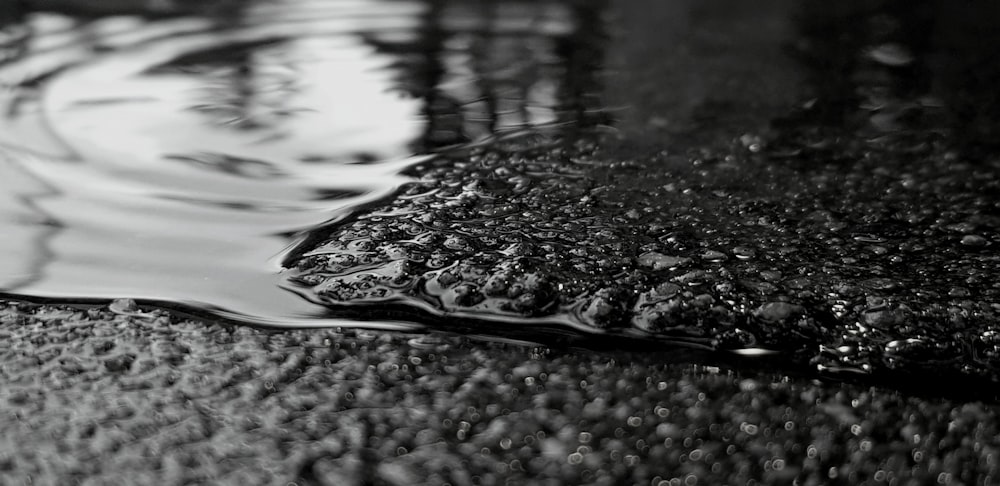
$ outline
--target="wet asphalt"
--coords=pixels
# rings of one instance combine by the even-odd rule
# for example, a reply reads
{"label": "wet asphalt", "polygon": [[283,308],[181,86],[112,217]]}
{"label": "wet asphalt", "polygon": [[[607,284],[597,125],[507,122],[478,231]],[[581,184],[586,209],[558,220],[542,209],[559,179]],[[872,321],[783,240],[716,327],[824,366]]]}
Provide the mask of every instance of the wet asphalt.
{"label": "wet asphalt", "polygon": [[578,60],[607,66],[599,71],[580,68],[579,84],[603,86],[602,106],[619,107],[591,113],[590,98],[579,97],[580,122],[557,138],[529,137],[502,140],[485,148],[446,150],[440,158],[410,169],[417,181],[391,197],[313,234],[289,260],[289,285],[333,310],[373,317],[394,315],[406,309],[438,328],[443,316],[481,322],[480,331],[499,336],[546,323],[599,334],[597,340],[622,337],[727,351],[781,356],[821,374],[853,375],[940,389],[976,388],[992,396],[998,379],[998,228],[1000,224],[1000,163],[995,148],[997,96],[984,79],[995,79],[991,38],[968,39],[991,11],[930,4],[919,10],[892,3],[831,7],[818,3],[767,2],[749,7],[726,2],[698,5],[675,2],[655,6],[627,2],[609,7],[610,28],[586,30],[574,45],[602,48]]}
{"label": "wet asphalt", "polygon": [[516,137],[478,148],[454,148],[462,133],[444,117],[426,144],[444,155],[409,170],[418,181],[310,236],[290,259],[288,285],[340,315],[366,320],[410,318],[440,331],[423,335],[357,330],[265,330],[123,301],[91,306],[41,305],[7,299],[0,310],[0,478],[10,484],[234,484],[993,484],[997,476],[998,315],[1000,310],[998,107],[995,22],[1000,10],[986,2],[720,2],[621,2],[602,6],[580,3],[577,21],[585,25],[565,58],[576,123],[554,135]]}
{"label": "wet asphalt", "polygon": [[4,388],[0,389],[0,476],[5,484],[214,484],[385,485],[436,484],[993,484],[998,472],[997,407],[990,403],[900,392],[893,389],[825,381],[712,363],[682,363],[675,353],[559,349],[438,334],[408,334],[353,330],[273,331],[181,318],[161,310],[116,301],[109,307],[76,308],[5,302],[0,310]]}

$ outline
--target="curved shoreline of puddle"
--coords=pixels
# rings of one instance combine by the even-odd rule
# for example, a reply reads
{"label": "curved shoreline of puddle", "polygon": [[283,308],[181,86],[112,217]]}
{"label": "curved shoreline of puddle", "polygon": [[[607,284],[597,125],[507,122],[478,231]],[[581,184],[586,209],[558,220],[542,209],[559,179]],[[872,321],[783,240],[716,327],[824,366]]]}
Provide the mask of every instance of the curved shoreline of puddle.
{"label": "curved shoreline of puddle", "polygon": [[[124,15],[82,19],[51,13],[35,13],[10,29],[8,51],[15,53],[0,66],[5,129],[0,136],[0,179],[8,185],[0,214],[13,231],[0,249],[7,257],[0,269],[0,287],[8,292],[57,298],[91,297],[172,300],[210,309],[260,325],[327,326],[345,323],[324,317],[327,310],[278,287],[282,264],[291,248],[309,232],[342,219],[356,209],[389,196],[414,178],[401,175],[403,169],[433,157],[424,145],[458,145],[482,141],[498,134],[545,131],[564,125],[549,78],[524,93],[529,100],[522,112],[474,121],[459,129],[434,120],[448,117],[421,95],[421,81],[405,78],[425,68],[405,51],[425,49],[429,16],[470,42],[478,25],[488,21],[499,37],[530,28],[545,45],[572,29],[563,7],[554,1],[495,20],[455,3],[444,13],[420,1],[385,2],[258,2],[225,15],[148,20]],[[448,82],[454,97],[476,98],[476,73],[459,71]],[[470,99],[466,108],[471,114],[489,107]],[[507,98],[498,95],[494,109],[506,109]],[[447,56],[463,60],[459,45]],[[539,58],[540,69],[557,72],[562,66],[545,67]]]}
{"label": "curved shoreline of puddle", "polygon": [[[928,20],[919,12],[856,4],[830,10],[820,4],[774,1],[748,7],[721,0],[706,6],[682,0],[645,9],[636,3],[555,16],[573,21],[531,23],[502,8],[481,17],[497,20],[484,39],[480,15],[447,13],[447,1],[416,15],[420,29],[383,36],[369,32],[354,38],[389,60],[386,83],[420,102],[421,128],[405,154],[435,154],[404,172],[384,197],[332,226],[317,215],[305,240],[296,241],[279,224],[270,254],[251,254],[258,264],[276,255],[289,271],[238,266],[262,274],[260,287],[274,293],[284,283],[308,298],[281,291],[274,302],[248,294],[238,278],[206,283],[215,292],[230,292],[212,303],[231,310],[304,306],[313,318],[358,310],[370,318],[391,317],[397,304],[408,304],[431,326],[439,319],[476,319],[498,335],[551,320],[575,332],[692,340],[722,349],[776,351],[819,373],[920,377],[952,375],[987,384],[997,383],[1000,370],[995,257],[997,166],[989,135],[999,132],[987,120],[967,131],[962,116],[990,99],[990,87],[962,84],[961,74],[983,54],[954,35],[966,21],[949,10],[940,12],[944,31],[926,45],[912,35]],[[194,90],[204,96],[255,91],[245,74],[256,69],[283,86],[282,56],[264,55],[264,65],[246,61],[283,45],[269,35],[228,37],[217,49],[177,58],[140,74],[173,85],[200,75],[225,89]],[[275,163],[253,154],[197,151],[166,154],[150,166],[166,172],[161,182],[176,185],[179,173],[196,173],[216,181],[236,178],[231,195],[297,168],[345,160],[312,154]],[[274,118],[305,116],[299,110],[270,110],[267,96],[248,122],[230,115],[248,107],[221,97],[218,104],[184,101],[190,109],[177,117],[206,117],[242,134],[258,131]],[[588,127],[613,118],[614,129],[606,137],[560,136],[562,128],[610,106],[626,106],[609,118],[598,112]],[[230,216],[262,206],[174,193],[166,200],[173,207],[199,203]],[[471,147],[504,127],[565,142],[561,145],[531,144],[531,136]],[[24,217],[45,236],[73,230],[72,224],[29,211]],[[325,186],[317,204],[330,210],[356,193]],[[112,109],[122,98],[104,95],[82,106],[94,113]],[[48,188],[26,188],[28,205],[49,204]],[[368,154],[349,154],[360,172],[384,159]],[[620,30],[611,42],[586,22]],[[142,178],[119,160],[113,174]],[[858,36],[829,36],[862,25]],[[187,144],[184,133],[167,132],[175,143]],[[969,57],[946,57],[958,45]],[[197,285],[177,290],[204,296]],[[131,96],[138,107],[150,97]],[[109,289],[108,298],[129,296]]]}

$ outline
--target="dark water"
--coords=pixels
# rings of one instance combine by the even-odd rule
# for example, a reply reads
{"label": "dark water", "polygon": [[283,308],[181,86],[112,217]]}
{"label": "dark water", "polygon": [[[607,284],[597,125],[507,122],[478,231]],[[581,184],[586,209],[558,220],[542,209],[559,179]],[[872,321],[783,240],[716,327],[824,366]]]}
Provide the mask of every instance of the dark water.
{"label": "dark water", "polygon": [[819,372],[974,386],[1000,381],[1000,309],[998,107],[997,8],[987,3],[729,1],[344,1],[178,2],[149,8],[127,0],[99,7],[70,1],[26,2],[30,8],[9,12],[0,40],[1,288],[9,294],[61,298],[135,298],[181,303],[252,323],[280,326],[431,326],[531,340],[542,331],[676,344],[749,356],[780,356]]}

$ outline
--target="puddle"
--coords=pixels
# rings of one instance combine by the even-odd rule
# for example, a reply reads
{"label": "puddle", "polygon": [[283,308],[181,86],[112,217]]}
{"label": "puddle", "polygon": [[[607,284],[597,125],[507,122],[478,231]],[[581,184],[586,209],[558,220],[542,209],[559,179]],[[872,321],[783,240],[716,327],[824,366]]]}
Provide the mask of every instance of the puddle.
{"label": "puddle", "polygon": [[[996,244],[998,171],[994,48],[967,35],[1000,15],[948,9],[922,11],[858,1],[842,6],[781,0],[744,4],[737,0],[656,2],[504,1],[256,1],[175,17],[30,15],[3,28],[0,40],[0,290],[9,294],[74,299],[127,297],[188,305],[252,323],[280,326],[357,325],[410,328],[416,320],[452,330],[539,342],[542,334],[651,347],[672,343],[760,360],[769,355],[829,375],[870,375],[879,380],[1000,381]],[[924,38],[932,20],[938,34]]]}
{"label": "puddle", "polygon": [[402,1],[258,2],[231,13],[149,20],[135,15],[81,19],[54,13],[34,13],[3,30],[0,39],[0,219],[5,237],[0,242],[0,289],[7,293],[60,298],[136,298],[181,302],[262,324],[322,325],[341,324],[324,318],[325,309],[279,287],[282,259],[306,232],[348,216],[353,209],[391,194],[411,180],[400,171],[430,158],[439,148],[479,143],[496,137],[549,132],[577,121],[581,106],[568,107],[567,74],[556,45],[576,28],[571,10],[563,3],[499,4],[480,9],[463,3]]}

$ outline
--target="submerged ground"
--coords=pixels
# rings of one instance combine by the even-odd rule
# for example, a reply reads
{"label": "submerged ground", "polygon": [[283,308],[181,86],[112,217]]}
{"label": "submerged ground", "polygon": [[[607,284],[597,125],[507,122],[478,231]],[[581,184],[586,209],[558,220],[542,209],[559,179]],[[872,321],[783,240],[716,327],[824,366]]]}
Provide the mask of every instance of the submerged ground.
{"label": "submerged ground", "polygon": [[[1000,170],[995,22],[1000,11],[987,2],[753,2],[562,2],[576,30],[552,34],[558,76],[510,55],[511,44],[472,43],[495,84],[484,83],[485,109],[447,83],[448,63],[414,72],[428,122],[417,152],[440,154],[406,170],[413,180],[397,192],[312,231],[287,258],[283,286],[345,318],[415,320],[437,330],[427,335],[354,330],[267,330],[122,300],[90,306],[37,305],[10,296],[0,307],[0,475],[10,483],[175,484],[208,482],[264,484],[751,484],[991,484],[997,480],[1000,363],[1000,238]],[[483,144],[474,134],[502,127],[517,79],[557,83],[556,123]],[[426,38],[448,46],[447,25],[425,30]],[[35,8],[67,9],[75,2],[40,2]],[[432,20],[449,2],[429,2]],[[403,46],[379,45],[408,59]]]}

